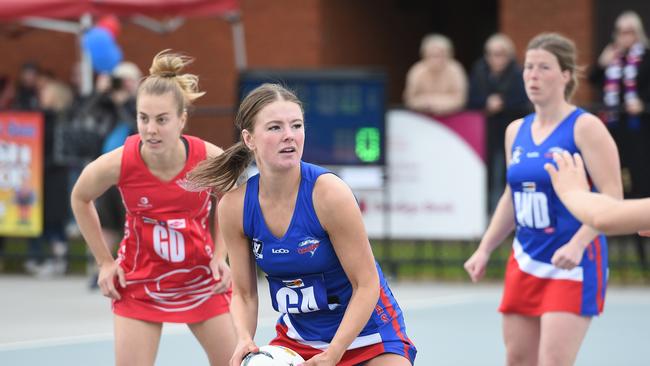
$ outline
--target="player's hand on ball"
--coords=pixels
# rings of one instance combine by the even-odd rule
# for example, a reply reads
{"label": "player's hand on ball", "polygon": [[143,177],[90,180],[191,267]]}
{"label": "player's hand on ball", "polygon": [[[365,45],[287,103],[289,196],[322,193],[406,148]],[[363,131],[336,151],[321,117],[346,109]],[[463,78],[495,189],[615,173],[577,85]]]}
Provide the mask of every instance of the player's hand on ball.
{"label": "player's hand on ball", "polygon": [[259,349],[252,339],[248,341],[239,341],[232,356],[230,360],[230,366],[240,366],[245,356],[250,353],[259,351]]}

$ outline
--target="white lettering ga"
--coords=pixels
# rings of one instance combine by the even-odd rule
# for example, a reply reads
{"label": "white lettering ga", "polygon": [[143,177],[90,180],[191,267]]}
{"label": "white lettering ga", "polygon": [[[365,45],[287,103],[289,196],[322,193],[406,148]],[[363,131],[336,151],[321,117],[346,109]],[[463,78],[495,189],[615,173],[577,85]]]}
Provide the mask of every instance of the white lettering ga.
{"label": "white lettering ga", "polygon": [[300,291],[302,295],[302,301],[299,300],[300,296],[295,290],[285,287],[284,287],[277,291],[276,295],[276,299],[278,306],[278,311],[282,313],[306,313],[320,310],[317,304],[314,293],[314,289],[310,285],[310,287],[301,288]]}
{"label": "white lettering ga", "polygon": [[531,228],[540,229],[546,228],[550,226],[550,219],[548,205],[548,200],[546,194],[542,192],[514,192],[514,203],[517,221],[520,226]]}
{"label": "white lettering ga", "polygon": [[185,258],[185,242],[182,233],[170,228],[169,229],[160,225],[155,225],[153,229],[153,238],[154,250],[161,258],[174,263],[182,262]]}

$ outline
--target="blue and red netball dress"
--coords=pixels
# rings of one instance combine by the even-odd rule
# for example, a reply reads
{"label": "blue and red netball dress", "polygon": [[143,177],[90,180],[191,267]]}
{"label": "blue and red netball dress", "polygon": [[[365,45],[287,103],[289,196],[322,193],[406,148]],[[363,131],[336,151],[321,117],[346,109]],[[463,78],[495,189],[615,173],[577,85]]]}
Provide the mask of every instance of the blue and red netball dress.
{"label": "blue and red netball dress", "polygon": [[[244,206],[244,230],[251,243],[251,247],[257,264],[267,274],[273,308],[282,314],[276,326],[277,336],[271,343],[291,348],[307,359],[327,349],[340,324],[352,294],[352,287],[335,252],[329,237],[321,225],[314,209],[312,195],[315,182],[319,176],[329,172],[321,167],[301,162],[301,180],[293,216],[286,234],[281,238],[275,237],[267,227],[258,201],[259,175],[252,176],[247,183]],[[377,266],[380,280],[380,297],[370,318],[357,338],[352,342],[339,365],[356,365],[384,353],[394,353],[405,357],[413,362],[417,350],[406,334],[402,312],[391,292],[379,266]]]}
{"label": "blue and red netball dress", "polygon": [[187,191],[184,176],[197,164],[206,158],[205,142],[192,136],[183,136],[187,152],[185,167],[175,178],[167,182],[161,181],[149,171],[140,154],[140,137],[134,134],[125,141],[118,185],[126,210],[125,233],[118,252],[118,257],[126,275],[127,288],[118,287],[122,300],[112,302],[114,313],[122,316],[156,322],[169,322],[190,323],[199,322],[229,311],[231,292],[214,295],[210,292],[216,284],[209,266],[214,247],[208,224],[211,201],[209,191]]}
{"label": "blue and red netball dress", "polygon": [[581,226],[580,222],[568,211],[555,194],[548,174],[543,167],[545,163],[552,162],[552,153],[566,151],[572,154],[578,152],[574,137],[574,128],[577,118],[585,111],[578,108],[565,118],[547,138],[538,145],[532,139],[531,128],[535,115],[531,114],[525,117],[512,146],[512,156],[507,175],[508,183],[511,189],[516,221],[516,230],[512,253],[506,269],[504,292],[500,312],[537,316],[547,312],[569,312],[586,316],[598,315],[603,309],[606,287],[607,269],[607,245],[604,235],[597,236],[586,249],[580,265],[570,270],[559,269],[551,264],[551,259],[556,250],[568,242]]}

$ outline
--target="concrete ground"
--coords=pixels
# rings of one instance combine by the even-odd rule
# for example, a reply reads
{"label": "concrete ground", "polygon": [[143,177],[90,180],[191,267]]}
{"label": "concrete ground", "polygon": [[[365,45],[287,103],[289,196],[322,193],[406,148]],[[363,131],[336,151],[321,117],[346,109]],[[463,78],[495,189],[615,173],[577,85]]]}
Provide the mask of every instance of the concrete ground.
{"label": "concrete ground", "polygon": [[[107,366],[113,364],[112,319],[109,301],[96,291],[89,291],[86,278],[76,277],[42,280],[24,276],[0,276],[0,365],[82,365]],[[391,286],[405,313],[408,334],[419,350],[415,365],[504,365],[504,353],[501,335],[501,319],[496,310],[500,299],[501,288],[498,284],[398,283]],[[594,320],[581,350],[576,364],[585,366],[612,365],[650,365],[650,288],[613,288],[609,291],[604,315]],[[207,365],[207,360],[198,344],[184,325],[165,325],[156,365]],[[267,343],[273,336],[277,314],[272,311],[265,282],[260,281],[260,319],[256,340],[259,345]]]}

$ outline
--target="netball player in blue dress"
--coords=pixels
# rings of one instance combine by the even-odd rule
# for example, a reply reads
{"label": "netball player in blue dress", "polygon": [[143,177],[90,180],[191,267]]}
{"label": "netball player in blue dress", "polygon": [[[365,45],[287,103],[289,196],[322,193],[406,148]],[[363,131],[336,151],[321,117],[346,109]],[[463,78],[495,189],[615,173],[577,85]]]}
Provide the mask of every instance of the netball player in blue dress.
{"label": "netball player in blue dress", "polygon": [[580,152],[585,160],[587,171],[596,190],[615,198],[623,197],[618,153],[614,142],[604,125],[596,117],[569,103],[576,86],[575,48],[573,42],[557,34],[541,34],[530,41],[526,54],[523,76],[528,96],[535,108],[535,113],[509,124],[505,135],[508,168],[507,177],[508,183],[476,252],[464,264],[473,282],[481,279],[492,251],[516,228],[513,250],[506,269],[503,298],[499,309],[503,314],[503,331],[508,365],[569,365],[573,364],[592,317],[603,311],[607,273],[607,248],[605,238],[592,228],[581,224],[562,204],[553,190],[549,176],[543,166],[552,161],[555,152]]}
{"label": "netball player in blue dress", "polygon": [[242,102],[234,123],[242,130],[242,141],[224,152],[223,157],[206,161],[191,174],[190,180],[200,186],[218,187],[225,191],[230,190],[253,156],[260,172],[244,184],[224,195],[218,209],[220,227],[228,248],[233,282],[233,296],[231,309],[238,337],[238,345],[231,361],[231,366],[238,366],[246,354],[257,349],[253,340],[256,328],[258,303],[255,263],[266,273],[271,293],[272,305],[281,315],[276,327],[277,335],[271,344],[289,347],[306,359],[306,366],[331,365],[404,366],[413,364],[416,350],[406,334],[402,312],[391,292],[379,267],[375,262],[357,203],[349,187],[336,176],[324,169],[301,161],[305,134],[301,102],[290,92],[277,84],[264,84],[251,92]]}

